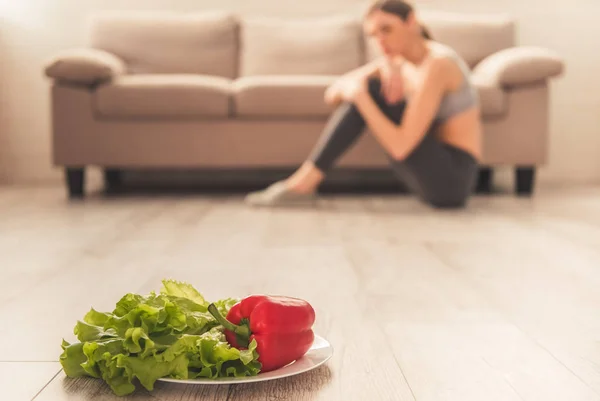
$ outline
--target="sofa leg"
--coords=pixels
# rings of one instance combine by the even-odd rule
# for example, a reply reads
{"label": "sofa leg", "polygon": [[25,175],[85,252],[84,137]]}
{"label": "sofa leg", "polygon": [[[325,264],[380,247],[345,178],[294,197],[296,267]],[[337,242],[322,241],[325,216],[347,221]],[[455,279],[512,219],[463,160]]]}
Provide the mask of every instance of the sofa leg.
{"label": "sofa leg", "polygon": [[485,193],[487,194],[492,192],[493,182],[493,169],[488,167],[483,167],[479,169],[477,182],[476,187],[476,193]]}
{"label": "sofa leg", "polygon": [[65,176],[68,192],[69,198],[73,199],[76,198],[81,198],[84,196],[85,176],[85,169],[81,167],[67,167],[65,171]]}
{"label": "sofa leg", "polygon": [[517,167],[515,171],[515,188],[517,195],[524,196],[530,196],[533,192],[535,180],[535,167]]}
{"label": "sofa leg", "polygon": [[103,170],[105,189],[109,191],[117,189],[122,185],[123,170],[108,168]]}

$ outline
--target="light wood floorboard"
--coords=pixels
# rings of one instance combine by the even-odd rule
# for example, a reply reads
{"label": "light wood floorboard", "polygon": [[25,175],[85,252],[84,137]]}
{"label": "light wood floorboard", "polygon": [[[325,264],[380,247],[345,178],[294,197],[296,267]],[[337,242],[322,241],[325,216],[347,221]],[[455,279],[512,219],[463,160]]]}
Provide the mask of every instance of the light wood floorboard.
{"label": "light wood floorboard", "polygon": [[[244,206],[239,196],[130,196],[106,198],[92,195],[83,202],[66,202],[62,188],[9,188],[0,191],[0,251],[2,255],[0,290],[0,354],[2,399],[47,401],[114,400],[272,400],[509,401],[600,401],[600,187],[542,190],[532,199],[503,195],[474,198],[468,210],[434,211],[405,196],[332,196],[322,199],[316,208],[254,209]],[[311,301],[317,313],[316,332],[331,341],[336,353],[327,365],[306,374],[277,381],[235,386],[195,386],[159,383],[151,394],[140,389],[133,396],[118,398],[99,379],[66,379],[57,362],[62,338],[73,340],[73,326],[91,308],[109,311],[126,292],[146,293],[159,289],[163,277],[192,282],[208,299],[264,293],[298,296]]]}

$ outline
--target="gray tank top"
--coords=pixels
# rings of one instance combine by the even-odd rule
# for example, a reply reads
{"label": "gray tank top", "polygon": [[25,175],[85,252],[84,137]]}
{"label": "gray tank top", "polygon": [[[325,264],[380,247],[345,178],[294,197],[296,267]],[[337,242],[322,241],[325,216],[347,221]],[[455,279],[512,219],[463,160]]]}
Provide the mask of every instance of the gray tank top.
{"label": "gray tank top", "polygon": [[466,63],[456,52],[451,49],[446,47],[448,56],[454,60],[462,71],[463,79],[463,83],[460,88],[452,92],[446,93],[442,99],[435,117],[435,121],[442,122],[463,111],[466,110],[479,103],[479,96],[477,91],[470,79],[471,70]]}

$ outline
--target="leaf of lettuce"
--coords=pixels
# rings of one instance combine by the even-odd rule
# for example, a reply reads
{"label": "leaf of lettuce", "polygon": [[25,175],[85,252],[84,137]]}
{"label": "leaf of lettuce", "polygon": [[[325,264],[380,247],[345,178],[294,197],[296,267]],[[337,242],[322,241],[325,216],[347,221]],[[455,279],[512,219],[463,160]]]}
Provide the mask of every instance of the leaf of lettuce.
{"label": "leaf of lettuce", "polygon": [[83,352],[83,343],[79,343],[69,344],[67,341],[63,340],[62,348],[64,352],[60,355],[59,360],[67,376],[72,377],[77,377],[86,376],[86,371],[81,365],[88,359]]}
{"label": "leaf of lettuce", "polygon": [[[253,376],[259,373],[262,366],[258,361],[259,356],[256,350],[257,343],[254,339],[247,350],[241,351],[232,347],[227,343],[224,335],[220,329],[214,329],[194,340],[194,336],[187,336],[181,339],[188,345],[193,344],[197,350],[189,349],[188,352],[192,351],[192,357],[190,361],[190,367],[202,369],[193,377],[198,377],[198,375],[209,378],[216,378],[228,375],[226,369],[227,366],[235,366],[236,370],[235,377],[248,376]],[[173,352],[178,352],[177,347],[172,347]]]}
{"label": "leaf of lettuce", "polygon": [[96,326],[80,321],[78,321],[74,329],[74,333],[77,337],[80,342],[100,340],[107,338],[112,338],[117,337],[117,333],[114,329],[110,329],[104,330],[103,327]]}
{"label": "leaf of lettuce", "polygon": [[111,344],[106,347],[99,347],[95,349],[91,357],[95,359],[96,368],[100,373],[101,378],[109,385],[115,394],[121,396],[129,394],[135,391],[135,386],[133,383],[133,377],[127,373],[125,368],[118,366],[118,355],[124,355],[118,351],[123,349],[118,347],[121,345],[116,343]]}
{"label": "leaf of lettuce", "polygon": [[[230,346],[224,339],[223,333],[217,330],[213,330],[200,336],[190,335],[184,335],[163,353],[144,358],[121,354],[116,357],[118,367],[124,367],[126,374],[130,379],[137,378],[147,390],[152,391],[156,380],[162,377],[171,377],[179,379],[186,379],[192,377],[201,377],[215,378],[227,375],[239,377],[255,375],[259,373],[261,365],[257,362],[258,356],[256,352],[256,341],[252,342],[248,350],[240,351]],[[191,359],[196,362],[192,368]]]}
{"label": "leaf of lettuce", "polygon": [[121,298],[117,303],[116,307],[113,313],[115,316],[120,317],[124,316],[130,311],[136,307],[143,302],[144,298],[142,295],[128,293]]}
{"label": "leaf of lettuce", "polygon": [[154,357],[144,358],[146,359],[124,355],[117,355],[117,366],[124,368],[130,378],[137,377],[143,387],[150,391],[154,389],[155,382],[160,378],[168,376],[180,379],[188,379],[188,366],[189,360],[185,354],[181,354],[174,359],[167,362],[158,360]]}
{"label": "leaf of lettuce", "polygon": [[180,282],[173,280],[162,280],[163,286],[161,293],[168,295],[185,298],[199,305],[205,306],[207,309],[208,304],[204,298],[193,286],[188,283]]}
{"label": "leaf of lettuce", "polygon": [[142,357],[152,354],[156,351],[156,344],[150,339],[148,335],[143,328],[139,327],[128,329],[125,335],[124,348],[130,353],[136,354],[141,353]]}
{"label": "leaf of lettuce", "polygon": [[83,321],[91,325],[103,327],[113,316],[109,313],[104,313],[96,311],[94,308],[91,308],[89,312],[85,315]]}
{"label": "leaf of lettuce", "polygon": [[101,365],[109,361],[115,355],[121,354],[125,351],[122,339],[116,339],[103,342],[89,342],[83,343],[83,352],[86,357],[86,361],[80,365],[90,376],[98,378],[102,376]]}
{"label": "leaf of lettuce", "polygon": [[239,299],[233,298],[225,298],[227,299],[222,299],[215,302],[214,303],[218,310],[220,312],[222,316],[226,316],[230,309],[238,302],[239,302]]}

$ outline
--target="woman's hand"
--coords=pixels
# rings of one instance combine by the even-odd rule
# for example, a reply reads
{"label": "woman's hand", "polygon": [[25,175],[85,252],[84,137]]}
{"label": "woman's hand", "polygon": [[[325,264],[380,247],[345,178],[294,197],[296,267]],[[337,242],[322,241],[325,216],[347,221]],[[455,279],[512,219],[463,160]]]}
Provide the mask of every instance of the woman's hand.
{"label": "woman's hand", "polygon": [[337,80],[336,82],[328,87],[325,92],[324,99],[326,104],[332,106],[336,106],[341,100],[339,87],[338,82]]}
{"label": "woman's hand", "polygon": [[367,77],[354,77],[341,81],[339,89],[340,96],[344,101],[351,102],[355,102],[360,97],[368,94],[368,90]]}
{"label": "woman's hand", "polygon": [[353,77],[349,77],[341,78],[328,88],[325,93],[325,102],[330,105],[334,105],[342,101],[355,102],[358,97],[368,93],[367,77],[361,77],[355,76]]}

